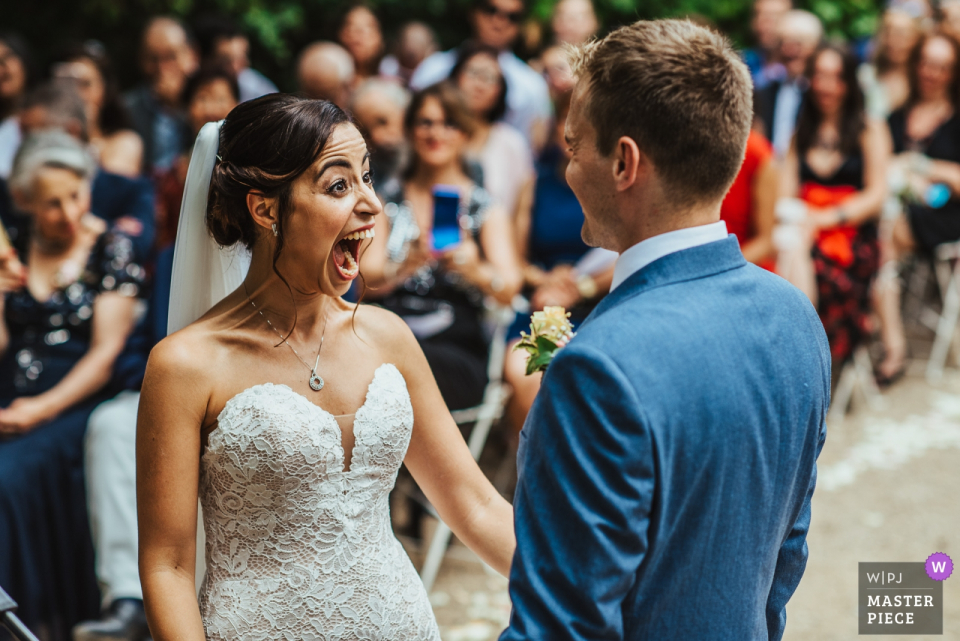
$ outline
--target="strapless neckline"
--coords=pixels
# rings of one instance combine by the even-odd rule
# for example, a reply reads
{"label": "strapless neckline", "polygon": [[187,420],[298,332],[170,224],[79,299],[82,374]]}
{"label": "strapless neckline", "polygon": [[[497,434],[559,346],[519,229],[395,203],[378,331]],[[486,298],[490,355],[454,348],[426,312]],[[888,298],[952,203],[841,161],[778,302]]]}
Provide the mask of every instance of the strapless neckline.
{"label": "strapless neckline", "polygon": [[[222,417],[233,407],[241,402],[246,397],[252,395],[261,390],[271,391],[276,390],[287,393],[293,397],[295,401],[310,406],[310,411],[316,411],[328,422],[335,431],[338,437],[337,445],[340,451],[340,460],[345,462],[346,454],[343,445],[343,433],[335,415],[309,400],[306,396],[294,390],[288,385],[269,382],[265,382],[248,387],[228,399],[217,418],[217,427],[210,432],[211,436],[219,430]],[[369,404],[372,390],[382,370],[389,368],[397,372],[403,378],[397,367],[391,363],[384,363],[377,367],[371,380],[368,384],[363,403],[354,414],[354,447],[351,453],[349,468],[345,466],[341,471],[344,475],[354,473],[354,463],[360,442],[358,432],[363,423],[362,417]],[[205,450],[202,458],[207,456],[209,445]]]}

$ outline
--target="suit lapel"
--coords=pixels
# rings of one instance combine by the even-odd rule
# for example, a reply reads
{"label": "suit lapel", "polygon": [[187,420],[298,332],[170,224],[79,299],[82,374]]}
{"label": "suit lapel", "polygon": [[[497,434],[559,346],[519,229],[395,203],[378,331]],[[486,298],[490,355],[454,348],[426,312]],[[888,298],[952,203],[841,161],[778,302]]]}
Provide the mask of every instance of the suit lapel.
{"label": "suit lapel", "polygon": [[724,239],[669,254],[660,258],[632,274],[612,292],[602,299],[580,326],[580,330],[592,321],[625,301],[650,289],[679,282],[707,277],[748,264],[742,255],[736,236],[730,235]]}

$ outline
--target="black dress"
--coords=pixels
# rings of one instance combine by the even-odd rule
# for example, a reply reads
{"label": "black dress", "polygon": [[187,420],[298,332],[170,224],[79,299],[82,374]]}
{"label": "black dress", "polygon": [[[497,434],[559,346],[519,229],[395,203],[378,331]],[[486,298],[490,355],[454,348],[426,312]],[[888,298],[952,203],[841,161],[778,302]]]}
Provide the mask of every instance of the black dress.
{"label": "black dress", "polygon": [[[960,117],[956,114],[939,126],[930,136],[922,140],[914,140],[907,135],[907,113],[905,109],[900,109],[891,114],[888,121],[896,154],[911,151],[919,152],[933,159],[960,163]],[[910,204],[907,210],[908,220],[915,240],[922,251],[929,253],[939,244],[960,240],[960,200],[954,194],[942,208],[933,208],[917,203]]]}
{"label": "black dress", "polygon": [[[852,260],[848,265],[825,252],[819,243],[814,243],[812,251],[818,294],[818,311],[830,344],[832,357],[840,362],[846,360],[869,333],[869,316],[871,309],[870,291],[873,280],[879,268],[879,247],[876,223],[871,221],[860,225],[850,240]],[[800,162],[800,175],[801,191],[806,186],[814,185],[830,189],[845,188],[858,192],[864,188],[863,174],[864,168],[862,154],[858,153],[847,158],[831,176],[825,177],[814,172],[803,157]]]}
{"label": "black dress", "polygon": [[[94,571],[93,552],[87,518],[83,466],[83,441],[89,413],[114,390],[106,389],[60,414],[53,420],[17,437],[0,438],[0,583],[20,605],[19,615],[33,630],[48,630],[52,639],[69,639],[71,627],[80,620],[95,617],[99,610],[99,596]],[[4,316],[11,342],[0,360],[0,407],[7,407],[15,398],[40,394],[56,386],[88,350],[90,343],[94,301],[101,292],[113,291],[137,297],[145,272],[135,257],[133,240],[120,232],[107,232],[99,238],[78,281],[55,291],[47,302],[38,302],[26,289],[6,294]],[[26,234],[21,234],[17,243],[20,257],[28,257]]]}
{"label": "black dress", "polygon": [[[480,403],[487,380],[488,343],[483,328],[483,294],[456,274],[448,272],[434,262],[422,268],[378,303],[405,319],[417,337],[448,407],[452,410],[467,408]],[[469,196],[461,201],[461,226],[469,231],[479,246],[479,234],[492,201],[487,191],[475,186]],[[404,201],[400,182],[394,181],[380,193],[390,213],[410,205]]]}

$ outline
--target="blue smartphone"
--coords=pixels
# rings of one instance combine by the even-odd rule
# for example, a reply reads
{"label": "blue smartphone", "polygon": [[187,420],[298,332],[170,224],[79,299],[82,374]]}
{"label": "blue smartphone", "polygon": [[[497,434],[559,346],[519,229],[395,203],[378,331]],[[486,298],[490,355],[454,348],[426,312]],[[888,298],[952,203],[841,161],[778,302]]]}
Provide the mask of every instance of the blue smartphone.
{"label": "blue smartphone", "polygon": [[458,213],[460,196],[457,188],[444,185],[438,185],[433,188],[434,214],[432,236],[432,246],[435,251],[444,251],[456,248],[461,243],[461,232]]}

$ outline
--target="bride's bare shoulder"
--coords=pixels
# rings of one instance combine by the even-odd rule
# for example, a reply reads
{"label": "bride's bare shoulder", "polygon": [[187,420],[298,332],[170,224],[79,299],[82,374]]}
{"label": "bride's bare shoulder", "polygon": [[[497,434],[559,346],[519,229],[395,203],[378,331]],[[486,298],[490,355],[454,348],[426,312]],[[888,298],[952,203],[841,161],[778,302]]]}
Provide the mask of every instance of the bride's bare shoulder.
{"label": "bride's bare shoulder", "polygon": [[216,363],[222,358],[223,343],[214,324],[204,320],[200,320],[164,338],[151,351],[148,362],[148,375],[173,375],[189,380],[214,370]]}
{"label": "bride's bare shoulder", "polygon": [[393,359],[402,360],[414,350],[419,351],[419,345],[406,323],[397,314],[376,305],[364,304],[357,307],[354,317],[354,325],[357,333],[364,342],[372,346],[382,353],[385,360]]}

